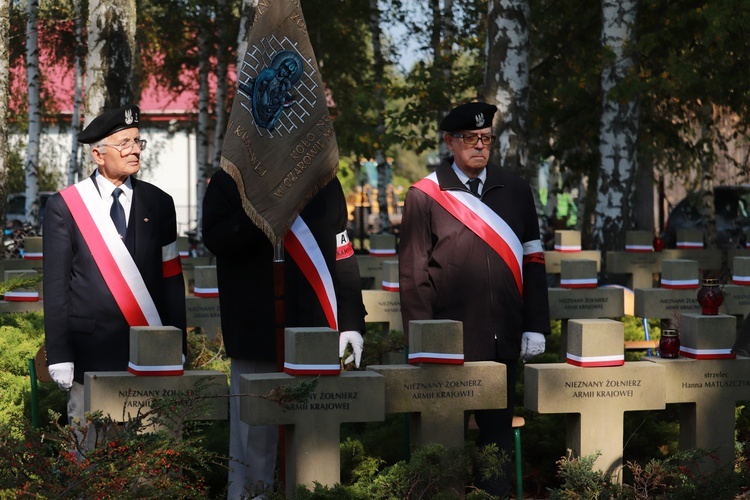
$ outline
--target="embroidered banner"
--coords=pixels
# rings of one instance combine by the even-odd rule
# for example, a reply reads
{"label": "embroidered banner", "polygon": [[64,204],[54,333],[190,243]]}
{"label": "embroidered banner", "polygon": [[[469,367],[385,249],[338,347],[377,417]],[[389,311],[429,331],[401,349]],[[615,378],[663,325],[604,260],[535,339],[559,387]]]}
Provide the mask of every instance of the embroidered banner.
{"label": "embroidered banner", "polygon": [[275,243],[280,241],[306,203],[335,176],[338,166],[338,148],[321,77],[311,44],[299,0],[265,0],[258,3],[243,62],[238,71],[238,90],[233,103],[222,153],[221,167],[236,180],[247,216]]}

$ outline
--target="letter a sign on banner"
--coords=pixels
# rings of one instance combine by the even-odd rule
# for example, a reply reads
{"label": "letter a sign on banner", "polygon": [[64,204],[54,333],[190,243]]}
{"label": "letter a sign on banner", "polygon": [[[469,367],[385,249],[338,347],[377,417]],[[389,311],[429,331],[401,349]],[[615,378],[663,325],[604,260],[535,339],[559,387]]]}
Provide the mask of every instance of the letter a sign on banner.
{"label": "letter a sign on banner", "polygon": [[326,102],[323,84],[311,45],[299,0],[259,0],[242,65],[238,70],[238,91],[233,103],[222,152],[221,166],[237,183],[246,213],[274,244],[281,240],[307,202],[336,175],[339,159],[335,133]]}

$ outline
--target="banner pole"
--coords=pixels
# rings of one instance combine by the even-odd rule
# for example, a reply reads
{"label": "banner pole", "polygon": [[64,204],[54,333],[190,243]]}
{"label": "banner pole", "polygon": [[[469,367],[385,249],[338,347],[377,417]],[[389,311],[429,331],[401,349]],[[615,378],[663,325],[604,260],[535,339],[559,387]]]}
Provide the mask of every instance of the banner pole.
{"label": "banner pole", "polygon": [[[276,348],[276,366],[278,372],[283,372],[284,368],[285,347],[284,342],[285,318],[285,304],[284,251],[283,238],[274,244],[273,266],[274,284],[274,300],[275,322]],[[284,492],[286,482],[285,451],[285,425],[279,425],[279,458],[280,476],[279,487],[280,491]]]}

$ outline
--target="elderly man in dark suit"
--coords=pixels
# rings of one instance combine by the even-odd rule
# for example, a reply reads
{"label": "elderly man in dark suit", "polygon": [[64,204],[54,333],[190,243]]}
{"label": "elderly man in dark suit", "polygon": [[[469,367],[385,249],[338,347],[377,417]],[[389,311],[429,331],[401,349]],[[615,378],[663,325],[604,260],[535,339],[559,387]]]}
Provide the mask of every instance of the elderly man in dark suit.
{"label": "elderly man in dark suit", "polygon": [[44,221],[43,260],[44,312],[47,362],[50,375],[61,389],[69,391],[68,418],[83,417],[83,378],[86,371],[127,371],[129,358],[129,331],[131,326],[173,326],[183,330],[183,352],[186,352],[186,326],[184,282],[176,242],[176,214],[172,198],[162,190],[133,176],[139,171],[141,153],[147,144],[139,135],[139,107],[131,105],[105,112],[93,120],[78,136],[78,142],[91,145],[91,155],[98,168],[90,177],[55,194],[48,200]]}

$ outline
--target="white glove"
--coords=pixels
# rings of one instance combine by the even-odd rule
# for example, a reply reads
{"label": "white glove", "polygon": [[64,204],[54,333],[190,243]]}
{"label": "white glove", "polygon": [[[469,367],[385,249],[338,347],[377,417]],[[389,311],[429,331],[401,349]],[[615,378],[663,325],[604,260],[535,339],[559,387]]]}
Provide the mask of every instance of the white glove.
{"label": "white glove", "polygon": [[342,357],[345,353],[347,344],[351,344],[353,353],[344,362],[344,364],[349,364],[354,358],[356,367],[359,368],[362,354],[364,341],[362,335],[356,331],[345,331],[340,333],[339,344],[339,356]]}
{"label": "white glove", "polygon": [[544,352],[545,348],[546,340],[543,334],[535,332],[524,332],[521,341],[521,351],[520,355],[523,361],[526,362],[531,358]]}
{"label": "white glove", "polygon": [[72,386],[74,375],[74,362],[63,362],[54,364],[48,366],[48,371],[54,382],[56,382],[60,389],[67,392]]}

